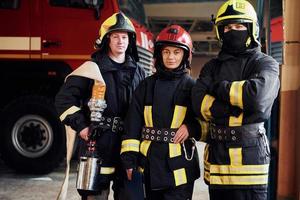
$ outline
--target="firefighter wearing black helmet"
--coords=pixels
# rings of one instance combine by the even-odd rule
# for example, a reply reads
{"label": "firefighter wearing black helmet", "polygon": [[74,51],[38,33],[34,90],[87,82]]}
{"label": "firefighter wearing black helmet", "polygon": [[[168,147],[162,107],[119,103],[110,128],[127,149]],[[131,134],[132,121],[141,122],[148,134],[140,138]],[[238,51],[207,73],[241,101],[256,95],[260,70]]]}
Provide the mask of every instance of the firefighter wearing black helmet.
{"label": "firefighter wearing black helmet", "polygon": [[136,90],[125,121],[126,133],[122,141],[121,152],[121,156],[124,166],[127,170],[128,179],[131,180],[133,173],[137,170],[143,173],[146,191],[146,199],[151,200],[186,200],[192,198],[194,182],[200,175],[199,170],[198,156],[195,147],[195,139],[199,139],[200,135],[200,126],[195,117],[192,111],[190,99],[190,95],[191,89],[195,82],[188,74],[187,68],[189,68],[192,57],[192,41],[190,35],[181,27],[177,25],[172,25],[162,30],[158,35],[155,44],[155,67],[157,72],[143,81]]}
{"label": "firefighter wearing black helmet", "polygon": [[218,57],[205,64],[192,91],[192,101],[194,110],[203,121],[209,122],[210,126],[204,158],[205,171],[204,176],[205,181],[209,186],[210,199],[215,200],[223,199],[240,200],[252,199],[267,200],[267,194],[268,174],[270,158],[269,146],[265,132],[264,123],[270,116],[273,103],[278,94],[279,86],[279,67],[277,62],[272,58],[260,52],[259,33],[256,13],[250,2],[243,0],[229,0],[220,7],[215,20],[216,34],[222,46]]}
{"label": "firefighter wearing black helmet", "polygon": [[105,94],[103,102],[107,105],[101,106],[101,116],[98,126],[99,134],[96,140],[97,148],[97,154],[101,157],[100,175],[97,183],[99,187],[99,193],[93,194],[86,194],[81,190],[82,199],[108,199],[110,181],[113,180],[114,199],[125,199],[125,195],[121,193],[123,186],[123,177],[120,168],[120,161],[119,156],[121,141],[121,136],[124,130],[123,121],[131,99],[133,91],[145,76],[144,70],[137,65],[138,57],[136,43],[136,36],[134,27],[130,20],[122,13],[116,13],[105,20],[101,26],[99,33],[100,37],[97,43],[98,51],[92,54],[91,61],[88,61],[78,68],[67,77],[65,82],[56,97],[56,107],[62,121],[66,125],[75,130],[80,138],[81,147],[81,151],[85,153],[85,146],[86,142],[89,138],[91,118],[90,120],[90,110],[87,104],[92,94],[92,90],[97,76],[102,78],[105,88],[100,89],[100,96]]}

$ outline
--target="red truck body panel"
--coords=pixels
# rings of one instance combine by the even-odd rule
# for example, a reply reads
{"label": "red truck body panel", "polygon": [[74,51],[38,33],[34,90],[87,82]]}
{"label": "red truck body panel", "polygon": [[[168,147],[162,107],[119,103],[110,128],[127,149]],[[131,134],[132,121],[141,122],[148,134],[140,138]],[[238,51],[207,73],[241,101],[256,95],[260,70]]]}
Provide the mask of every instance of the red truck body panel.
{"label": "red truck body panel", "polygon": [[[138,6],[142,6],[141,0],[122,1],[114,0],[93,1],[77,0],[5,0],[0,2],[0,63],[1,69],[0,90],[5,94],[5,98],[0,98],[0,119],[1,123],[0,132],[0,150],[1,157],[6,163],[17,171],[40,174],[49,173],[60,163],[65,155],[65,139],[64,128],[55,110],[54,97],[64,81],[66,75],[79,66],[85,61],[90,59],[91,54],[95,51],[94,44],[99,35],[99,29],[102,22],[122,8],[138,21],[131,19],[136,30],[138,51],[140,58],[139,64],[146,69],[146,73],[152,73],[153,35],[143,24],[142,12],[130,11]],[[88,5],[84,2],[103,2],[102,5]]]}

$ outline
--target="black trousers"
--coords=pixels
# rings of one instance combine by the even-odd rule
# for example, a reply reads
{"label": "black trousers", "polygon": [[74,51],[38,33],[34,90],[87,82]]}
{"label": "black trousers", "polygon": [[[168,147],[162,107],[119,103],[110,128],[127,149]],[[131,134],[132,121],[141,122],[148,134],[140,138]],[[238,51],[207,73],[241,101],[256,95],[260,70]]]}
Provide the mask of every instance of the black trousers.
{"label": "black trousers", "polygon": [[267,200],[267,189],[209,189],[209,192],[210,200]]}
{"label": "black trousers", "polygon": [[149,200],[191,200],[192,198],[193,193],[194,183],[189,183],[191,184],[187,184],[179,186],[174,188],[159,190],[147,190],[146,188],[146,199]]}

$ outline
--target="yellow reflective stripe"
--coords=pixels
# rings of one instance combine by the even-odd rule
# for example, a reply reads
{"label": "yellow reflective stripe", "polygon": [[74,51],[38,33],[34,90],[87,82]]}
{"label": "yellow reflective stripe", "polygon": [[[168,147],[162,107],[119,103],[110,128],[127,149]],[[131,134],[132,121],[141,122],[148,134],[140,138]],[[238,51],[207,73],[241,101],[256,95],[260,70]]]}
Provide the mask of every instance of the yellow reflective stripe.
{"label": "yellow reflective stripe", "polygon": [[233,81],[231,85],[229,94],[230,100],[231,105],[236,106],[237,106],[242,109],[243,109],[243,83],[244,85],[245,81]]}
{"label": "yellow reflective stripe", "polygon": [[139,149],[140,141],[135,139],[126,139],[128,140],[123,140],[121,146],[121,155],[124,152],[133,151],[135,152],[139,152]]}
{"label": "yellow reflective stripe", "polygon": [[148,127],[153,127],[152,114],[152,106],[145,106],[144,109],[144,115],[145,125]]}
{"label": "yellow reflective stripe", "polygon": [[238,117],[230,116],[229,121],[229,126],[232,127],[237,126],[241,126],[243,121],[243,113],[241,113]]}
{"label": "yellow reflective stripe", "polygon": [[72,114],[80,110],[80,108],[76,106],[73,106],[68,109],[63,113],[62,114],[60,117],[60,120],[63,121],[67,116],[68,115]]}
{"label": "yellow reflective stripe", "polygon": [[187,108],[188,107],[176,105],[174,110],[173,117],[171,125],[171,128],[179,128],[181,124],[182,124],[186,114]]}
{"label": "yellow reflective stripe", "polygon": [[204,161],[204,169],[209,170],[207,171],[211,171],[210,168],[211,168],[211,164],[207,161]]}
{"label": "yellow reflective stripe", "polygon": [[106,19],[103,23],[103,26],[101,26],[100,31],[100,40],[103,40],[104,35],[107,34],[108,30],[109,32],[109,28],[116,24],[117,24],[117,16],[116,18],[117,13],[114,14],[110,17]]}
{"label": "yellow reflective stripe", "polygon": [[206,141],[208,132],[209,132],[209,123],[205,121],[199,120],[198,120],[200,124],[201,128],[201,136],[200,141]]}
{"label": "yellow reflective stripe", "polygon": [[26,50],[33,50],[40,51],[41,49],[41,37],[0,37],[0,50]]}
{"label": "yellow reflective stripe", "polygon": [[269,164],[265,164],[261,165],[244,165],[240,166],[226,165],[210,165],[210,173],[219,174],[267,174],[269,171]]}
{"label": "yellow reflective stripe", "polygon": [[[188,107],[176,105],[174,110],[173,117],[171,125],[171,128],[179,128],[181,124],[182,124],[186,114],[187,108]],[[181,154],[181,146],[182,145],[178,144],[169,143],[169,157],[171,158],[182,155]]]}
{"label": "yellow reflective stripe", "polygon": [[204,160],[207,161],[208,161],[209,151],[209,144],[206,144],[204,150]]}
{"label": "yellow reflective stripe", "polygon": [[[144,115],[145,125],[148,127],[153,127],[152,112],[152,106],[145,106],[144,109]],[[147,153],[149,148],[151,144],[151,141],[149,140],[145,140],[141,142],[140,148],[140,152],[145,156],[147,156]]]}
{"label": "yellow reflective stripe", "polygon": [[210,184],[227,185],[256,185],[267,184],[268,182],[268,175],[262,175],[244,176],[221,176],[211,175],[210,173]]}
{"label": "yellow reflective stripe", "polygon": [[141,143],[140,148],[140,152],[145,156],[147,156],[147,153],[150,146],[151,142],[150,140],[143,140]]}
{"label": "yellow reflective stripe", "polygon": [[178,156],[182,155],[181,154],[181,145],[179,144],[169,143],[169,157],[172,158]]}
{"label": "yellow reflective stripe", "polygon": [[202,102],[201,106],[200,111],[205,120],[208,121],[211,119],[211,114],[210,109],[215,99],[213,96],[209,95],[205,95]]}
{"label": "yellow reflective stripe", "polygon": [[90,59],[90,55],[82,54],[54,54],[42,53],[42,59],[50,60],[59,59],[65,59],[82,60],[88,60]]}
{"label": "yellow reflective stripe", "polygon": [[204,168],[209,171],[210,171],[210,164],[208,160],[209,152],[209,144],[206,144],[204,150],[204,160],[203,158],[204,162]]}
{"label": "yellow reflective stripe", "polygon": [[210,182],[210,175],[209,171],[204,171],[204,179],[209,182]]}
{"label": "yellow reflective stripe", "polygon": [[115,172],[115,168],[113,167],[101,167],[100,170],[100,174],[113,174]]}
{"label": "yellow reflective stripe", "polygon": [[229,148],[229,152],[230,162],[231,165],[240,166],[242,165],[242,148]]}
{"label": "yellow reflective stripe", "polygon": [[144,168],[143,168],[139,166],[138,168],[138,172],[143,173],[144,172]]}
{"label": "yellow reflective stripe", "polygon": [[175,185],[177,186],[187,183],[187,179],[186,172],[184,168],[179,169],[173,171],[175,181]]}

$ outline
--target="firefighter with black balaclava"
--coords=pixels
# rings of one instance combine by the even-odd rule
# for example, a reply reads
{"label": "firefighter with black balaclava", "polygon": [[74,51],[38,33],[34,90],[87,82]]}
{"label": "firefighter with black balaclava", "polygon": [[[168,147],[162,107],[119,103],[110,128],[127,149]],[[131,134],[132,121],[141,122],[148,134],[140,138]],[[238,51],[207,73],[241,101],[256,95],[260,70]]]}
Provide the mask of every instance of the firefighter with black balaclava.
{"label": "firefighter with black balaclava", "polygon": [[[144,70],[137,65],[138,57],[136,43],[136,35],[134,26],[128,18],[122,13],[115,13],[103,22],[99,32],[100,36],[98,46],[99,50],[92,54],[91,61],[88,61],[74,71],[67,77],[65,82],[56,97],[56,107],[62,121],[66,125],[75,130],[80,138],[81,152],[85,152],[86,144],[90,136],[90,131],[91,117],[99,119],[97,126],[98,134],[96,138],[96,142],[97,154],[101,159],[99,174],[100,174],[96,181],[100,191],[92,194],[87,194],[81,191],[82,199],[108,199],[109,189],[111,180],[113,181],[114,199],[125,199],[125,195],[122,194],[123,182],[123,177],[120,165],[120,158],[121,136],[124,130],[123,121],[131,99],[133,91],[145,76]],[[104,96],[104,100],[97,102],[104,103],[97,111],[101,110],[93,115],[88,104],[92,94],[92,89],[97,79],[97,73],[102,79],[102,84],[106,87],[99,90],[98,93],[102,92]]]}
{"label": "firefighter with black balaclava", "polygon": [[188,74],[188,70],[192,57],[192,41],[190,35],[181,27],[177,25],[172,25],[162,30],[158,35],[155,44],[155,49],[154,53],[156,73],[143,81],[136,90],[125,120],[125,128],[126,132],[122,140],[121,153],[121,159],[127,172],[128,179],[132,180],[132,174],[137,170],[143,174],[147,200],[186,200],[192,198],[194,182],[200,175],[197,151],[195,148],[195,139],[199,139],[200,135],[200,126],[192,111],[190,97],[191,89],[195,82]]}
{"label": "firefighter with black balaclava", "polygon": [[258,37],[260,33],[255,10],[249,2],[244,0],[229,0],[220,7],[215,20],[216,34],[222,45],[219,55],[205,64],[201,71],[196,83],[192,90],[192,101],[194,110],[200,118],[210,124],[204,156],[204,163],[205,167],[204,180],[209,186],[210,200],[218,200],[222,199],[239,200],[253,199],[266,200],[267,196],[268,173],[270,160],[270,153],[264,123],[270,116],[273,103],[278,94],[280,84],[279,79],[279,65],[273,58],[261,52]]}

